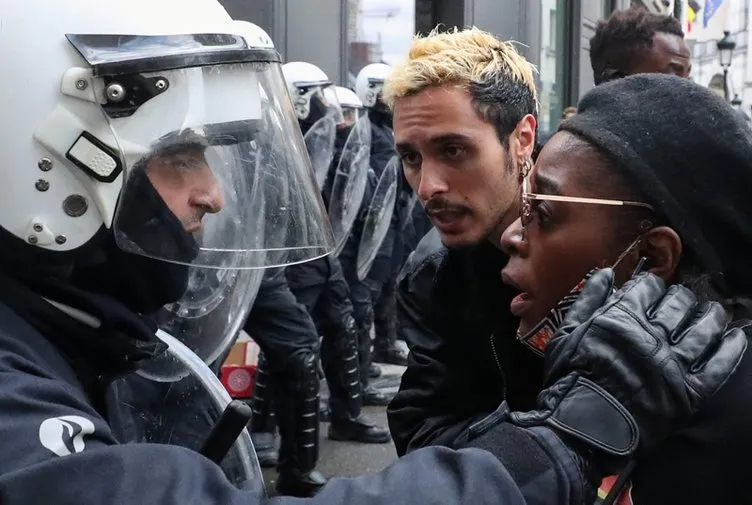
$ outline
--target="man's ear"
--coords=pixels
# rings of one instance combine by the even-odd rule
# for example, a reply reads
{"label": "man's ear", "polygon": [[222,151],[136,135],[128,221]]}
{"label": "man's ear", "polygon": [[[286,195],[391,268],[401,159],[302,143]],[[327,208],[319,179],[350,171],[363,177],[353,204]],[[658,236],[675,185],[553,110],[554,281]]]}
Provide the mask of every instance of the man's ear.
{"label": "man's ear", "polygon": [[531,159],[535,145],[537,124],[535,117],[531,114],[526,114],[520,121],[515,129],[510,136],[510,150],[514,155],[514,159],[519,160]]}
{"label": "man's ear", "polygon": [[668,282],[674,278],[677,269],[683,252],[683,245],[680,237],[673,229],[666,226],[661,226],[652,229],[645,234],[640,241],[639,250],[639,254],[648,258],[644,269],[658,276]]}

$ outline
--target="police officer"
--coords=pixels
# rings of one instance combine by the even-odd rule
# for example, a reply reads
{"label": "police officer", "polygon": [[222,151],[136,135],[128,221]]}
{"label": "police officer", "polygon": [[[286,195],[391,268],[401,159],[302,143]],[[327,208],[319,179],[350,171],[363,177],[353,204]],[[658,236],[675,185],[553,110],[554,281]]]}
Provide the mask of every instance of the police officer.
{"label": "police officer", "polygon": [[312,496],[327,482],[324,476],[314,470],[318,459],[319,439],[318,405],[319,401],[318,351],[319,345],[318,333],[306,308],[297,302],[286,281],[284,269],[270,269],[262,281],[260,289],[245,325],[245,331],[254,338],[263,351],[263,359],[260,359],[252,403],[254,442],[258,439],[264,443],[264,460],[272,457],[275,426],[279,426],[280,444],[276,465],[278,473],[276,488],[279,495]]}
{"label": "police officer", "polygon": [[[264,281],[246,326],[246,331],[256,339],[265,350],[270,344],[276,353],[267,358],[264,351],[259,357],[253,401],[253,440],[262,466],[277,466],[280,476],[277,482],[277,491],[283,494],[312,495],[326,480],[317,472],[288,471],[292,460],[286,453],[293,449],[301,456],[296,461],[308,461],[305,471],[312,468],[318,448],[318,424],[315,431],[308,421],[314,420],[310,410],[315,404],[313,396],[307,396],[305,409],[296,411],[303,422],[297,424],[302,430],[296,446],[285,439],[293,440],[283,432],[292,413],[280,410],[291,401],[278,395],[294,396],[280,389],[280,381],[288,381],[297,375],[284,377],[269,366],[276,356],[277,371],[297,362],[286,357],[291,353],[299,353],[304,348],[312,348],[318,341],[317,333],[308,313],[298,304],[286,285],[283,276],[276,274],[274,282]],[[354,219],[358,203],[363,197],[369,152],[370,126],[363,121],[361,105],[353,91],[329,86],[323,90],[329,104],[340,103],[343,121],[337,125],[334,157],[324,188],[324,199],[328,203],[330,220],[335,232],[335,241],[344,242]],[[361,282],[362,291],[350,290],[353,296],[354,316],[359,328],[359,359],[363,341],[370,348],[370,326],[372,319],[370,292]],[[385,397],[369,389],[367,370],[363,387],[363,399],[366,404],[374,404],[374,399],[385,405]],[[278,415],[282,441],[279,461],[273,444]],[[283,286],[287,294],[278,293]],[[358,293],[366,298],[355,298]]]}
{"label": "police officer", "polygon": [[[403,262],[402,227],[406,218],[405,211],[410,195],[409,186],[399,177],[398,197],[392,214],[389,230],[380,246],[377,256],[371,267],[367,281],[371,289],[374,308],[374,321],[375,333],[373,361],[402,365],[407,365],[407,356],[404,350],[396,344],[397,338],[396,323],[396,279]],[[391,66],[381,63],[374,63],[364,66],[356,77],[356,93],[367,109],[372,129],[371,156],[371,166],[378,179],[387,165],[396,154],[392,129],[392,119],[391,112],[381,98],[384,81],[391,71]]]}
{"label": "police officer", "polygon": [[355,134],[359,134],[362,139],[362,148],[368,153],[360,161],[365,162],[358,176],[362,177],[363,197],[359,199],[361,204],[357,209],[356,215],[350,231],[339,251],[338,257],[348,286],[359,333],[358,352],[360,373],[365,405],[379,405],[386,404],[389,398],[370,384],[370,379],[377,377],[381,374],[380,368],[372,364],[371,355],[373,344],[371,333],[374,318],[373,301],[369,284],[358,276],[358,251],[366,228],[365,223],[377,181],[374,171],[370,167],[371,135],[372,131],[365,107],[355,92],[349,89],[337,86],[333,88],[345,119],[345,123],[338,131],[336,146],[337,154],[347,147],[351,152]]}
{"label": "police officer", "polygon": [[[214,0],[195,0],[188,15],[173,17],[184,6],[181,0],[133,0],[125,4],[80,0],[75,4],[25,1],[2,4],[0,45],[17,49],[0,53],[0,64],[8,75],[34,77],[8,81],[0,100],[4,121],[13,125],[0,136],[0,170],[7,184],[2,187],[0,287],[0,432],[0,496],[4,505],[51,503],[65,505],[201,503],[223,505],[268,503],[262,495],[234,485],[214,461],[191,449],[163,443],[143,443],[118,429],[117,414],[125,410],[112,389],[113,379],[134,373],[167,381],[178,364],[216,376],[175,338],[155,331],[155,325],[143,315],[165,305],[178,319],[190,315],[210,331],[192,343],[208,362],[218,351],[212,338],[222,320],[237,328],[243,319],[225,317],[204,321],[205,305],[193,313],[184,293],[198,293],[194,285],[216,287],[207,298],[223,307],[249,307],[249,269],[281,262],[280,249],[296,261],[334,245],[308,172],[306,162],[296,155],[303,141],[285,118],[277,57],[262,30],[235,23]],[[274,504],[499,503],[517,505],[528,499],[559,505],[577,503],[589,486],[581,477],[585,468],[595,475],[622,465],[636,444],[615,456],[592,442],[598,438],[577,436],[578,427],[549,409],[525,420],[500,412],[484,424],[485,436],[467,438],[474,447],[460,451],[438,448],[421,449],[374,476],[333,481],[312,499],[276,498]],[[540,405],[574,414],[590,399],[579,418],[626,429],[615,441],[636,440],[638,426],[645,440],[661,440],[667,427],[689,415],[725,381],[737,363],[744,341],[706,317],[704,326],[689,324],[682,340],[673,337],[671,328],[651,328],[651,354],[639,346],[646,329],[625,321],[609,326],[611,341],[623,343],[608,358],[625,366],[591,372],[590,378],[609,387],[565,391],[559,372],[577,374],[564,359]],[[529,471],[538,457],[553,458],[553,452],[521,452],[506,442],[511,436],[534,441],[563,455],[562,465],[548,475],[534,476]],[[594,349],[589,323],[574,322],[575,332],[563,341],[565,355],[588,363]],[[85,283],[70,276],[71,269],[91,267],[82,260],[104,256]],[[614,302],[630,302],[628,293],[657,294],[639,281]],[[630,373],[630,384],[647,393],[630,397],[617,386],[625,381],[624,370]],[[296,190],[284,202],[264,189],[275,185]],[[593,301],[611,292],[608,283],[585,290]],[[284,234],[276,234],[283,211],[306,229],[286,224]],[[671,310],[687,312],[681,321],[694,321],[691,307],[672,303]],[[699,352],[707,358],[704,367],[684,366]],[[571,312],[586,319],[594,307],[592,302]],[[241,293],[236,305],[216,293]],[[261,216],[273,216],[274,227],[264,228]],[[180,362],[159,359],[166,355],[185,358]],[[599,315],[605,323],[610,313],[608,305]],[[35,44],[20,44],[32,33]],[[29,68],[28,61],[46,62]]]}
{"label": "police officer", "polygon": [[[287,281],[297,300],[309,310],[322,337],[321,358],[330,393],[329,403],[331,412],[329,438],[336,440],[348,440],[366,443],[384,443],[390,440],[388,430],[372,423],[361,411],[363,402],[358,357],[358,326],[355,320],[349,291],[338,260],[333,256],[323,258],[287,268]],[[332,101],[337,95],[330,95],[328,100],[323,89],[332,85],[327,75],[316,66],[306,62],[288,62],[283,67],[286,82],[308,150],[319,187],[324,189],[334,160],[337,125],[343,122],[341,107]]]}

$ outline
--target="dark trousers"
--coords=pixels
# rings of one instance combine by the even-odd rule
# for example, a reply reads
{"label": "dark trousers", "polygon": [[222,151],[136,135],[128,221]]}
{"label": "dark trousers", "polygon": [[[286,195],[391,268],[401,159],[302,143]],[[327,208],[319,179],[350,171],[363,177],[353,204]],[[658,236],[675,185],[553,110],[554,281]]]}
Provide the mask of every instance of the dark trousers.
{"label": "dark trousers", "polygon": [[319,391],[318,366],[318,333],[306,308],[298,302],[287,284],[283,270],[275,270],[265,277],[244,329],[260,346],[264,354],[252,404],[254,412],[253,431],[269,431],[269,412],[275,411],[281,439],[278,468],[280,473],[291,472],[303,473],[311,471],[315,466],[318,459],[319,425],[318,413]]}
{"label": "dark trousers", "polygon": [[396,231],[391,231],[382,245],[382,247],[366,280],[373,302],[373,315],[375,335],[374,346],[375,350],[382,350],[394,346],[397,339],[396,292],[396,281],[404,261],[404,248],[402,234]]}
{"label": "dark trousers", "polygon": [[358,355],[358,327],[353,314],[354,310],[350,298],[350,293],[339,262],[336,258],[326,257],[317,260],[289,267],[286,272],[288,282],[299,303],[306,307],[311,315],[322,337],[321,354],[322,367],[330,390],[330,405],[333,420],[359,417],[362,406],[362,388],[360,377]]}
{"label": "dark trousers", "polygon": [[353,313],[358,329],[358,357],[361,383],[363,388],[367,387],[370,379],[369,374],[373,344],[371,335],[374,319],[374,312],[371,291],[367,282],[362,281],[358,278],[355,258],[339,256],[344,277],[348,287],[353,308]]}

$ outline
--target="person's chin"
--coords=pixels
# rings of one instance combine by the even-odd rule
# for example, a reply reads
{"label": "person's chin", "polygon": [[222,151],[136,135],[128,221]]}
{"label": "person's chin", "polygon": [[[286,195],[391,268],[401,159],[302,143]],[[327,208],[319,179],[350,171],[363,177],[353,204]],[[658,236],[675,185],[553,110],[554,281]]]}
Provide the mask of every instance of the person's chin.
{"label": "person's chin", "polygon": [[483,237],[468,233],[459,234],[455,233],[450,234],[439,231],[442,243],[446,248],[451,249],[470,247],[480,243],[483,239]]}
{"label": "person's chin", "polygon": [[448,248],[461,248],[474,246],[486,239],[486,234],[472,226],[465,226],[448,229],[441,226],[435,225],[440,235],[442,243]]}
{"label": "person's chin", "polygon": [[528,310],[519,315],[520,321],[517,332],[518,336],[525,336],[538,326],[547,316],[549,312],[541,312],[534,306],[530,306]]}

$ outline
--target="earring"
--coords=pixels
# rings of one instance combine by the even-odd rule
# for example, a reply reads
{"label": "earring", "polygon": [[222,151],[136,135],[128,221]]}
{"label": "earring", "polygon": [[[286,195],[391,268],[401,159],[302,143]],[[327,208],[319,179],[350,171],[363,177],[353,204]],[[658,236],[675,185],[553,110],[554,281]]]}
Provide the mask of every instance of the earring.
{"label": "earring", "polygon": [[527,177],[532,168],[532,163],[530,158],[526,158],[518,163],[519,167],[519,184],[521,185],[525,177]]}

